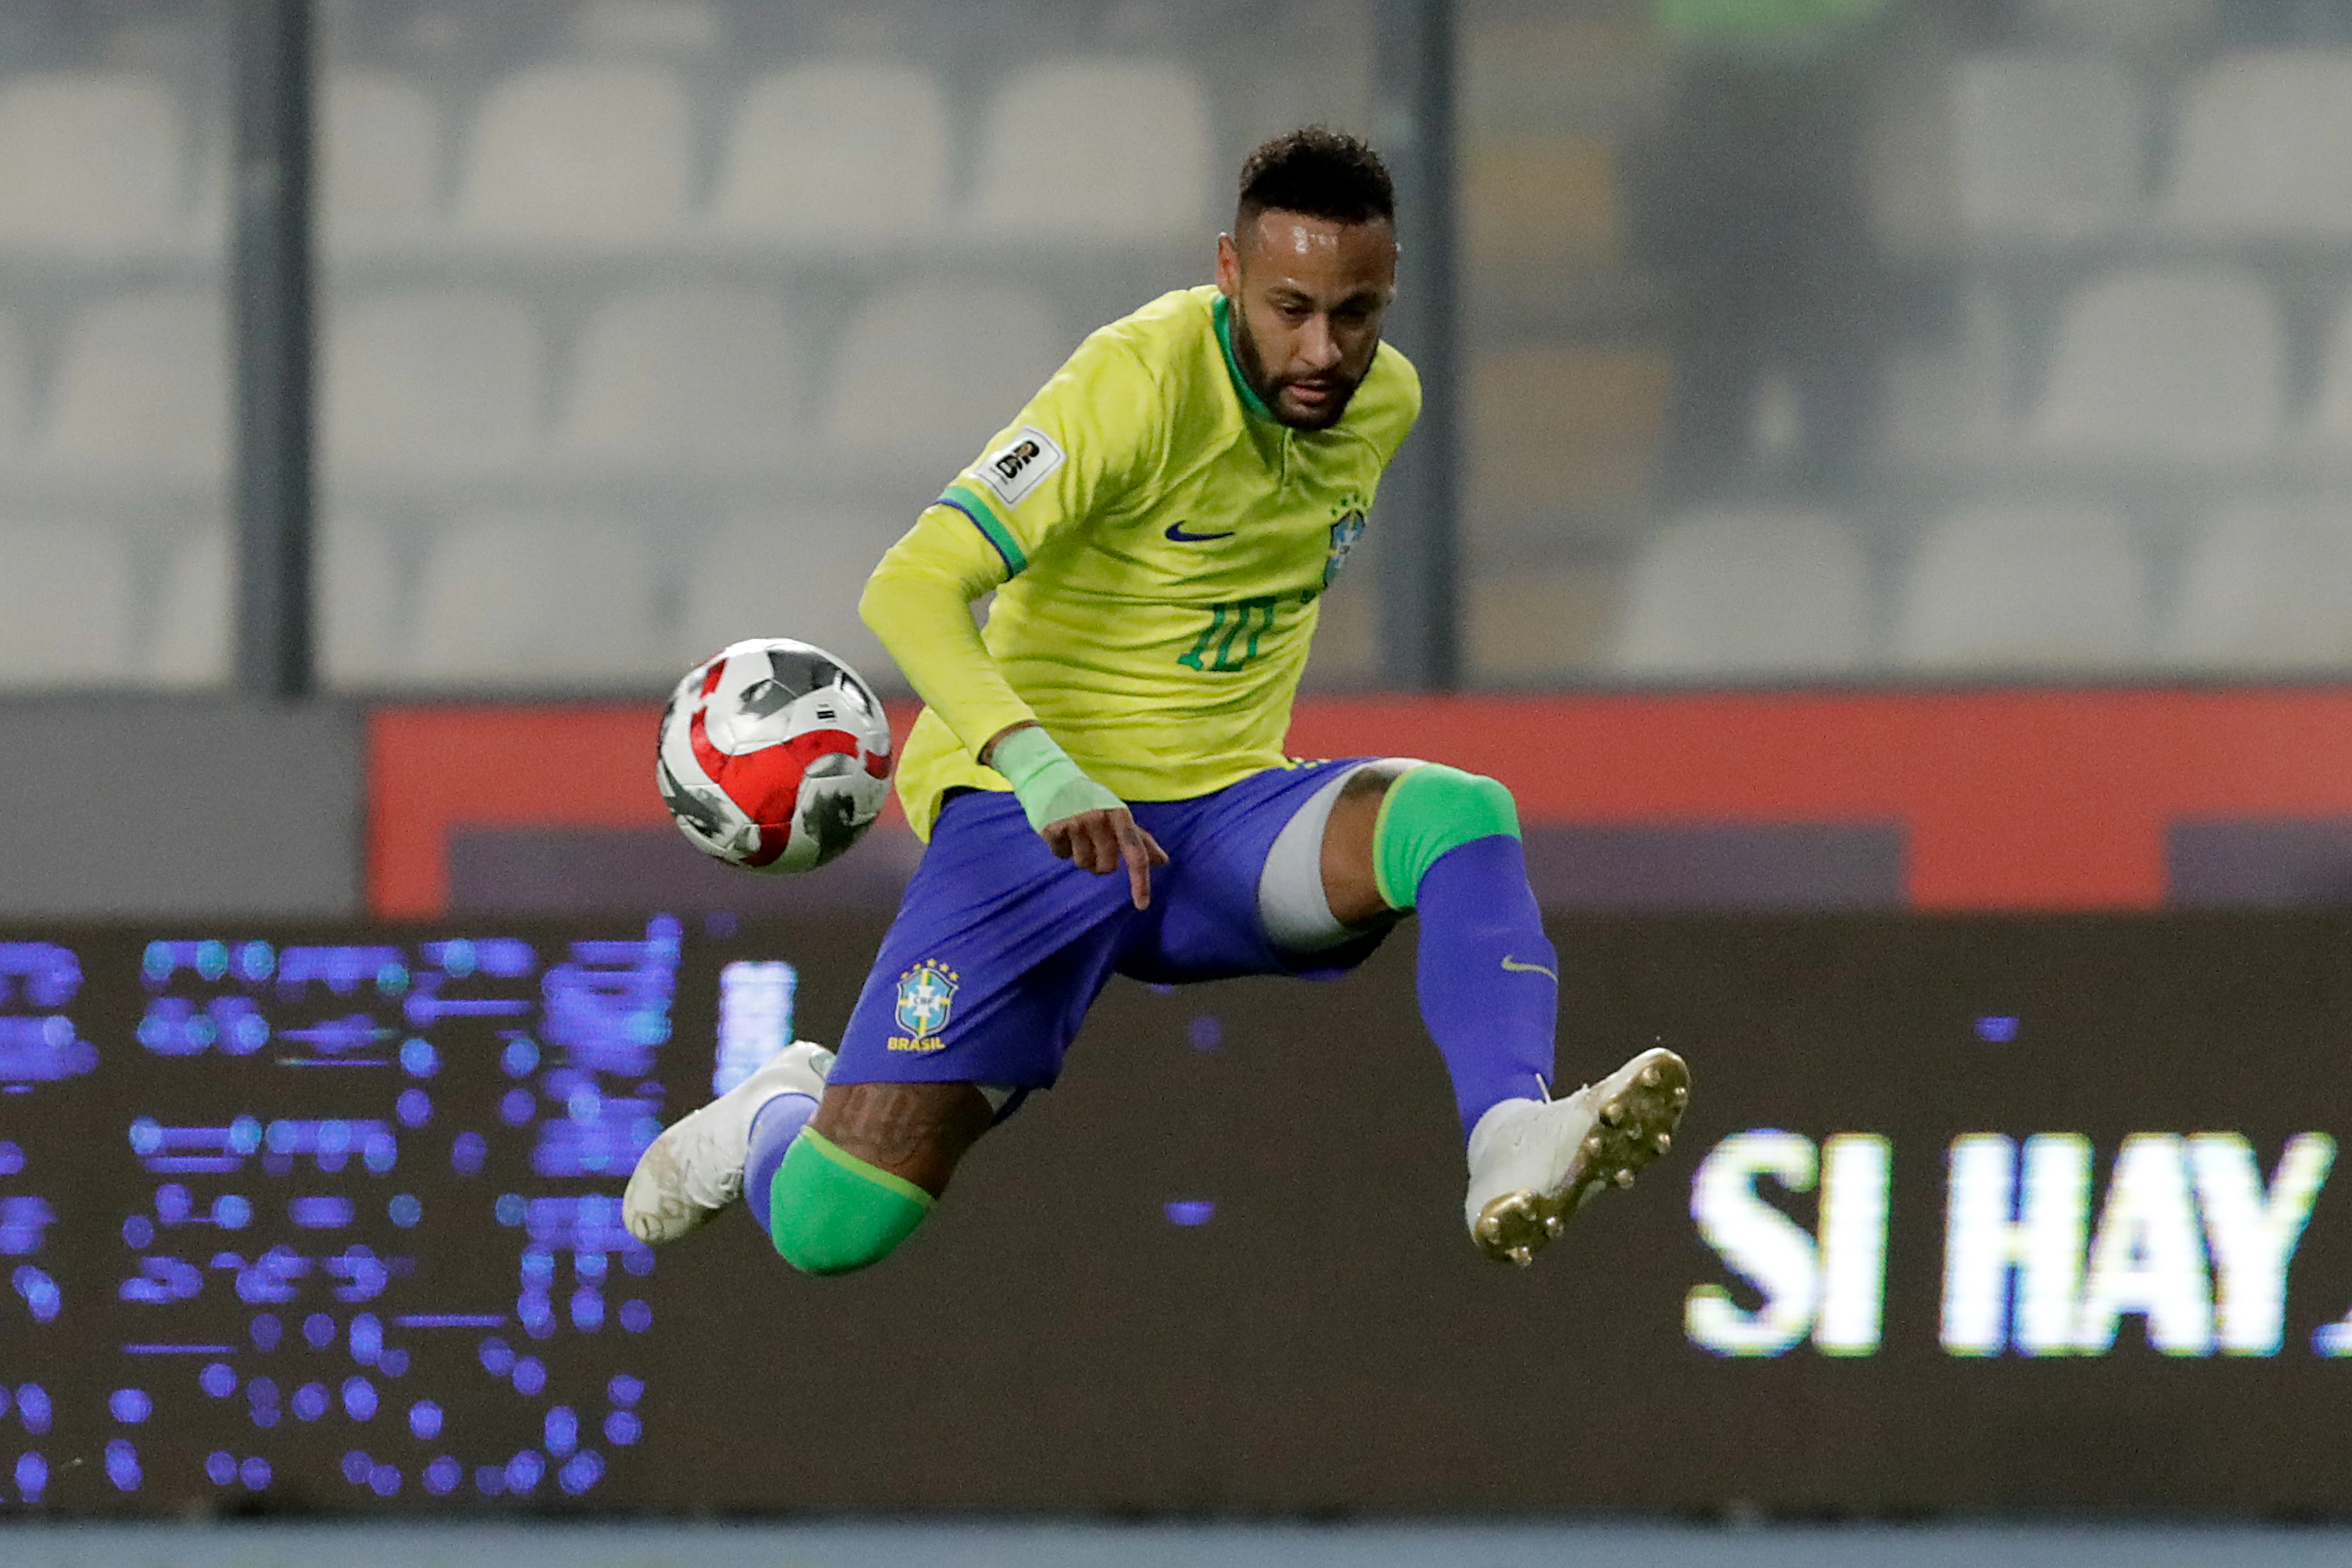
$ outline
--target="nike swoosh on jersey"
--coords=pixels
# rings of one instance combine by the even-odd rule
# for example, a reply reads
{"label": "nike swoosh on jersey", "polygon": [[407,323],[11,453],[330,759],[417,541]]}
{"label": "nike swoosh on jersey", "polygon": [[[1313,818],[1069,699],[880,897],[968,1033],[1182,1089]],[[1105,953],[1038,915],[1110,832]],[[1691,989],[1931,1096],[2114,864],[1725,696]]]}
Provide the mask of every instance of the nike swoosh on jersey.
{"label": "nike swoosh on jersey", "polygon": [[1169,524],[1163,536],[1172,542],[1205,542],[1234,537],[1235,530],[1213,533],[1189,533],[1184,531],[1181,520]]}
{"label": "nike swoosh on jersey", "polygon": [[1555,971],[1541,966],[1518,962],[1507,955],[1501,959],[1501,967],[1507,972],[1528,972],[1541,974],[1559,982]]}

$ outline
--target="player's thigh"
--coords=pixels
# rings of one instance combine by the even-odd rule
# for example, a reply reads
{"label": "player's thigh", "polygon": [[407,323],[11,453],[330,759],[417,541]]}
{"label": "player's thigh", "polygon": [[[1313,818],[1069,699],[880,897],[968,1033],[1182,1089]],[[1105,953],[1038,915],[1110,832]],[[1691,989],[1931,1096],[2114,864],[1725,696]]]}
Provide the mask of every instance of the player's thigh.
{"label": "player's thigh", "polygon": [[1367,764],[1349,776],[1333,804],[1322,837],[1319,870],[1325,899],[1331,916],[1343,926],[1362,926],[1396,913],[1380,894],[1374,846],[1381,810],[1391,784],[1418,763],[1407,758],[1384,758]]}
{"label": "player's thigh", "polygon": [[942,1195],[961,1159],[993,1123],[995,1112],[983,1090],[970,1082],[830,1083],[810,1125],[844,1152],[912,1183],[935,1197]]}

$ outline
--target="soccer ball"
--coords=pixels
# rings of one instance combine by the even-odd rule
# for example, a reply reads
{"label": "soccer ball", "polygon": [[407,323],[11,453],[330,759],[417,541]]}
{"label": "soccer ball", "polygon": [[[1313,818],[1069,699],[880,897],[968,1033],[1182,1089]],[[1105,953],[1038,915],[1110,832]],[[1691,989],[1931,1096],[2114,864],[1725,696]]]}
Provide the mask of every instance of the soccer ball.
{"label": "soccer ball", "polygon": [[656,782],[679,829],[698,850],[731,864],[771,873],[799,873],[825,864],[851,847],[879,815],[887,797],[891,740],[886,716],[872,689],[843,662],[809,644],[784,638],[762,638],[736,643],[689,673],[677,686],[661,722]]}

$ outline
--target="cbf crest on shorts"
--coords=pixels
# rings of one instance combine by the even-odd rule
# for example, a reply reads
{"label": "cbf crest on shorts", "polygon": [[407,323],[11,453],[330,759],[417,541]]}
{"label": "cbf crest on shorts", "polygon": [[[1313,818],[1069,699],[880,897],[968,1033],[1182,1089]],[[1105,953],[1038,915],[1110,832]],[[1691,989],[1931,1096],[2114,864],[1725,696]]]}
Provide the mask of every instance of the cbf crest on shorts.
{"label": "cbf crest on shorts", "polygon": [[938,960],[925,959],[904,971],[897,982],[895,1020],[905,1033],[889,1038],[886,1046],[892,1051],[929,1051],[942,1049],[945,1042],[940,1037],[949,1021],[960,977],[954,970]]}

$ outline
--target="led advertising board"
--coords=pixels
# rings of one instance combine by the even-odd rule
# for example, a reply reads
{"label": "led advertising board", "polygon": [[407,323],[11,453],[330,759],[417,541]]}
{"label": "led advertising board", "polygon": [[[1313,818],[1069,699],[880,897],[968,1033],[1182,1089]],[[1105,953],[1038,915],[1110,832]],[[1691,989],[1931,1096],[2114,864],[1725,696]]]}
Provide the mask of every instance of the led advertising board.
{"label": "led advertising board", "polygon": [[1563,967],[1562,1076],[1593,1076],[1654,1041],[1692,1061],[1694,1105],[1673,1155],[1591,1208],[1527,1271],[1486,1264],[1461,1231],[1461,1149],[1443,1068],[1418,1025],[1410,926],[1355,977],[1324,985],[1258,979],[1175,990],[1116,981],[1073,1053],[1066,1079],[986,1139],[917,1238],[878,1269],[835,1281],[794,1276],[738,1215],[656,1256],[619,1227],[619,1186],[647,1137],[795,1035],[832,1040],[854,1000],[878,924],[651,917],[425,928],[20,930],[0,941],[0,1500],[8,1512],[968,1510],[1341,1512],[1653,1511],[2352,1512],[2352,1480],[2328,1456],[2352,1434],[2352,1207],[2335,1158],[2352,1115],[2352,921],[2306,916],[1958,919],[1820,917],[1554,922]]}

